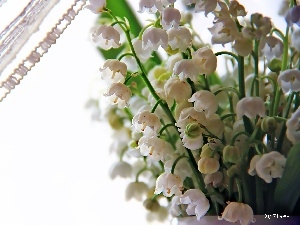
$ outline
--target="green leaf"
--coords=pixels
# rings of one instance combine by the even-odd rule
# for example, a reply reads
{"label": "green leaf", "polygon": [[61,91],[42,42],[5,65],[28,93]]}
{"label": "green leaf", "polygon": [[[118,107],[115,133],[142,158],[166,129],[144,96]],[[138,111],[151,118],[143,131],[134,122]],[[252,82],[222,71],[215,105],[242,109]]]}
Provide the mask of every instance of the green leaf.
{"label": "green leaf", "polygon": [[107,4],[106,7],[112,11],[115,15],[121,18],[122,18],[126,17],[128,20],[130,24],[130,28],[131,32],[135,37],[138,36],[138,35],[142,28],[135,14],[132,10],[130,6],[127,2],[126,0],[107,0]]}
{"label": "green leaf", "polygon": [[296,143],[290,151],[288,155],[286,165],[282,177],[278,182],[276,187],[274,196],[275,208],[276,210],[280,210],[280,213],[286,214],[290,215],[294,213],[294,209],[296,205],[300,195],[300,165],[299,161],[300,157],[300,143]]}

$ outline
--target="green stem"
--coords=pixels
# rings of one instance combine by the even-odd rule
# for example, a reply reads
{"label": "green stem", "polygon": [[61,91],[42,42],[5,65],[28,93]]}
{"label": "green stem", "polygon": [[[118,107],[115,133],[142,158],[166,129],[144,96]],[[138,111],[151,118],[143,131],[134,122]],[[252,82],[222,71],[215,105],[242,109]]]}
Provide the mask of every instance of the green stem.
{"label": "green stem", "polygon": [[[285,122],[282,126],[279,136],[278,141],[277,147],[277,151],[281,152],[284,139],[286,131],[286,127]],[[294,98],[295,94],[293,91],[288,98],[287,107],[284,113],[283,118],[287,118],[289,114],[290,109]]]}
{"label": "green stem", "polygon": [[225,51],[221,51],[214,54],[217,56],[226,54],[224,55],[227,55],[232,56],[235,60],[236,58],[237,63],[238,61],[238,56],[235,54],[231,52]]}
{"label": "green stem", "polygon": [[240,98],[244,98],[245,96],[245,85],[244,68],[244,57],[239,55],[238,56],[238,80],[239,88]]}
{"label": "green stem", "polygon": [[230,145],[233,146],[234,146],[235,142],[238,137],[239,136],[244,134],[245,135],[249,137],[251,135],[249,133],[245,131],[241,131],[241,132],[236,133],[231,139]]}
{"label": "green stem", "polygon": [[152,113],[154,113],[156,109],[160,103],[160,101],[162,101],[160,98],[155,104],[152,109],[151,112]]}
{"label": "green stem", "polygon": [[182,155],[178,157],[174,162],[171,169],[171,173],[174,174],[174,171],[176,166],[180,159],[187,157],[184,155]]}
{"label": "green stem", "polygon": [[253,90],[255,86],[255,96],[259,96],[259,83],[258,79],[259,71],[259,60],[258,56],[259,48],[258,50],[259,45],[259,41],[255,40],[254,43],[254,51],[252,55],[254,60],[254,75],[253,80],[251,86],[251,92],[250,92],[253,97]]}
{"label": "green stem", "polygon": [[263,185],[264,185],[262,179],[257,176],[255,176],[256,192],[256,214],[261,215],[265,213],[264,208],[264,202],[263,198],[264,200]]}
{"label": "green stem", "polygon": [[159,135],[162,135],[163,131],[164,131],[169,127],[175,127],[176,130],[177,128],[177,127],[173,125],[175,124],[165,124],[167,125],[163,126],[159,132]]}
{"label": "green stem", "polygon": [[243,201],[242,197],[243,193],[242,195],[242,188],[241,181],[237,178],[235,178],[236,183],[238,191],[238,202],[241,203],[242,203],[242,199]]}

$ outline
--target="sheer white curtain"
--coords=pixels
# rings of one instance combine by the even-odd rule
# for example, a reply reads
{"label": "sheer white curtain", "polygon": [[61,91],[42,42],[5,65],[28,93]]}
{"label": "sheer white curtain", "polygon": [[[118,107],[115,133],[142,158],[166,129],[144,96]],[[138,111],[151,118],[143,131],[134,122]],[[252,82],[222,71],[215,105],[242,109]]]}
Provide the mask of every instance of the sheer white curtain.
{"label": "sheer white curtain", "polygon": [[[125,189],[127,181],[117,180],[111,181],[108,175],[108,170],[113,161],[108,150],[110,143],[110,129],[103,123],[93,123],[90,118],[90,112],[84,108],[89,97],[98,95],[92,89],[99,77],[99,70],[103,60],[90,40],[90,31],[98,17],[87,10],[82,10],[57,41],[24,78],[21,82],[0,104],[0,224],[11,225],[96,225],[108,223],[115,224],[127,223],[134,224],[147,224],[144,211],[140,203],[129,202],[125,204]],[[11,15],[27,5],[26,1],[10,0],[3,4],[0,10],[0,18],[12,19]],[[22,56],[16,58],[17,62],[12,66],[8,65],[1,75],[1,81],[14,70],[16,66],[36,45],[45,34],[41,34],[24,46]],[[44,25],[40,29],[46,33],[64,12],[60,7],[56,12],[52,19],[49,14],[46,18],[48,25]],[[7,24],[1,19],[1,32]],[[65,0],[59,2],[66,4]]]}

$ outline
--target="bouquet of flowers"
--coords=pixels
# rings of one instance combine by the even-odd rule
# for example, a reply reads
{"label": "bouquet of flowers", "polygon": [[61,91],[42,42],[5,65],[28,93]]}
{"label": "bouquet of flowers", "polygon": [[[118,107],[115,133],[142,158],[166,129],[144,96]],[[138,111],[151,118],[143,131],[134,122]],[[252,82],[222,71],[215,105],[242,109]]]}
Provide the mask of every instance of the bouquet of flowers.
{"label": "bouquet of flowers", "polygon": [[[134,3],[139,7],[138,14],[132,12],[128,3],[121,1],[90,0],[87,9],[100,14],[97,27],[92,35],[93,41],[97,43],[101,54],[107,59],[100,69],[100,75],[106,87],[103,100],[109,102],[103,114],[116,133],[112,149],[119,157],[119,161],[111,168],[111,176],[134,178],[127,188],[125,197],[139,199],[147,209],[154,212],[180,217],[196,216],[198,221],[205,215],[218,215],[220,219],[232,222],[240,221],[241,225],[247,225],[254,221],[254,214],[273,214],[300,215],[300,163],[296,160],[300,160],[300,70],[300,5],[294,0],[288,1],[282,0],[281,14],[286,23],[286,29],[282,31],[273,24],[271,19],[259,13],[247,15],[247,10],[237,0],[140,0]],[[213,18],[208,28],[211,40],[207,43],[202,39],[204,31],[199,28],[201,21],[204,17]],[[137,15],[148,19],[139,21]]]}

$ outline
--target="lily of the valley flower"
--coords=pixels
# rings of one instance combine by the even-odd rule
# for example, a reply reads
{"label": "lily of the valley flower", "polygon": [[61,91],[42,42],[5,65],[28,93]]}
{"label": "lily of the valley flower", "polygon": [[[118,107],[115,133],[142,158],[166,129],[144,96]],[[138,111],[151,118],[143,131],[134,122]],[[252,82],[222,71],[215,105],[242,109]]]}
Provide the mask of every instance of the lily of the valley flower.
{"label": "lily of the valley flower", "polygon": [[119,176],[123,178],[126,178],[131,177],[132,173],[132,167],[129,163],[122,161],[121,161],[112,165],[110,169],[109,174],[111,178],[111,179],[115,179],[118,175]]}
{"label": "lily of the valley flower", "polygon": [[271,19],[269,17],[265,17],[261,14],[259,13],[255,13],[251,15],[251,21],[256,29],[256,33],[260,35],[259,36],[260,38],[269,34],[272,28],[272,26]]}
{"label": "lily of the valley flower", "polygon": [[121,108],[122,108],[126,107],[129,100],[131,96],[131,90],[125,85],[121,83],[113,83],[109,88],[107,92],[107,93],[104,94],[104,96],[108,97],[109,100],[111,104],[116,104]]}
{"label": "lily of the valley flower", "polygon": [[207,118],[204,111],[196,111],[193,106],[182,110],[180,114],[179,118],[176,124],[175,124],[178,128],[178,130],[182,139],[184,146],[192,150],[195,150],[203,146],[203,138],[202,134],[210,135],[212,134],[218,137],[221,136],[224,130],[224,125],[220,118],[217,114],[213,114],[208,117]]}
{"label": "lily of the valley flower", "polygon": [[173,74],[179,76],[180,79],[183,80],[189,78],[193,81],[196,82],[198,79],[199,74],[199,70],[194,60],[190,59],[183,59],[175,63],[173,70]]}
{"label": "lily of the valley flower", "polygon": [[237,27],[234,21],[230,18],[221,18],[223,19],[219,19],[213,26],[214,27],[209,28],[210,33],[211,31],[212,36],[211,43],[214,44],[221,44],[223,45],[227,43],[232,42],[239,36],[239,32]]}
{"label": "lily of the valley flower", "polygon": [[196,2],[191,1],[189,2],[196,3],[195,7],[195,11],[196,13],[199,12],[204,12],[205,16],[206,16],[216,8],[217,4],[217,0],[202,0],[198,1],[194,1]]}
{"label": "lily of the valley flower", "polygon": [[140,132],[144,132],[147,126],[148,127],[155,133],[157,133],[161,125],[160,121],[157,115],[148,111],[145,110],[140,112],[133,117],[132,124],[136,131]]}
{"label": "lily of the valley flower", "polygon": [[230,14],[234,17],[242,16],[242,17],[246,16],[247,13],[243,5],[241,5],[238,1],[234,0],[231,0],[229,6],[229,10]]}
{"label": "lily of the valley flower", "polygon": [[126,189],[126,200],[129,200],[133,198],[139,201],[142,201],[144,197],[145,196],[146,196],[149,191],[149,188],[147,184],[143,182],[132,182],[130,183],[129,183]]}
{"label": "lily of the valley flower", "polygon": [[114,27],[106,25],[100,25],[92,35],[94,43],[99,43],[100,47],[104,49],[105,50],[107,50],[111,48],[117,48],[121,46],[120,39],[120,34]]}
{"label": "lily of the valley flower", "polygon": [[218,107],[218,104],[217,99],[215,95],[209,91],[205,90],[201,90],[196,92],[195,92],[189,100],[189,102],[194,102],[194,108],[198,111],[204,111],[207,117],[213,114],[217,111]]}
{"label": "lily of the valley flower", "polygon": [[165,162],[166,160],[171,158],[173,151],[171,144],[162,139],[155,136],[150,137],[144,136],[139,140],[138,144],[140,149],[141,155],[146,156],[149,163],[153,162],[157,162],[160,161]]}
{"label": "lily of the valley flower", "polygon": [[282,176],[286,161],[286,158],[278,152],[277,151],[274,151],[267,153],[260,156],[257,155],[253,157],[250,163],[250,167],[248,171],[248,173],[252,176],[256,174],[261,178],[267,183],[271,183],[272,182],[272,178],[279,178]]}
{"label": "lily of the valley flower", "polygon": [[167,30],[168,38],[168,42],[171,47],[173,50],[178,49],[181,51],[185,51],[191,44],[192,40],[192,36],[191,33],[188,28],[184,27],[178,27],[177,29],[175,28],[171,28]]}
{"label": "lily of the valley flower", "polygon": [[145,11],[152,14],[152,13],[156,13],[158,9],[157,7],[158,7],[156,0],[140,0],[139,4],[139,8],[138,12],[141,13],[143,13]]}
{"label": "lily of the valley flower", "polygon": [[291,91],[296,92],[300,91],[300,71],[296,69],[287,69],[280,73],[280,74],[278,77],[278,83],[279,85],[282,89],[284,93],[287,93]]}
{"label": "lily of the valley flower", "polygon": [[286,21],[288,26],[292,26],[294,23],[298,25],[300,28],[300,6],[298,5],[295,6],[289,9],[285,17]]}
{"label": "lily of the valley flower", "polygon": [[281,58],[281,56],[283,52],[283,42],[279,39],[273,36],[269,36],[261,38],[260,43],[260,47],[262,54],[262,55],[266,56],[267,60],[270,61],[275,58]]}
{"label": "lily of the valley flower", "polygon": [[186,211],[187,214],[190,215],[196,215],[198,221],[200,221],[201,217],[205,215],[207,212],[210,206],[208,199],[206,197],[202,191],[198,189],[189,189],[180,197],[180,201],[182,204],[186,204],[188,205]]}
{"label": "lily of the valley flower", "polygon": [[246,56],[247,56],[251,53],[253,48],[252,44],[252,40],[248,39],[250,38],[241,37],[237,38],[234,43],[233,47],[238,54],[245,57]]}
{"label": "lily of the valley flower", "polygon": [[86,8],[93,12],[93,13],[97,14],[101,13],[103,9],[106,5],[106,0],[89,0],[89,4],[84,8]]}
{"label": "lily of the valley flower", "polygon": [[223,219],[229,222],[233,222],[234,223],[238,221],[239,220],[241,225],[248,225],[255,222],[255,220],[253,216],[253,211],[251,207],[247,204],[240,203],[236,202],[230,202],[225,208],[223,213],[221,217],[219,217],[219,221]]}
{"label": "lily of the valley flower", "polygon": [[236,106],[236,110],[237,116],[238,118],[242,118],[243,115],[247,116],[249,118],[253,118],[257,115],[258,115],[264,118],[266,109],[265,108],[264,101],[259,97],[245,97],[239,101]]}
{"label": "lily of the valley flower", "polygon": [[192,56],[194,61],[197,66],[199,71],[198,72],[199,74],[203,74],[208,75],[214,72],[215,72],[217,65],[217,58],[216,56],[210,48],[206,47],[201,47],[203,48],[199,48],[197,51],[193,52]]}
{"label": "lily of the valley flower", "polygon": [[152,52],[150,48],[148,49],[144,49],[142,45],[142,40],[138,39],[140,38],[136,38],[132,40],[132,43],[136,53],[139,58],[142,62],[146,62],[151,56]]}
{"label": "lily of the valley flower", "polygon": [[204,182],[206,185],[211,184],[212,184],[212,186],[216,188],[220,186],[222,184],[223,178],[223,173],[220,171],[218,171],[214,173],[206,174],[204,178]]}
{"label": "lily of the valley flower", "polygon": [[105,61],[102,68],[100,68],[100,70],[102,73],[102,74],[101,78],[106,81],[107,81],[108,84],[117,83],[122,83],[125,81],[125,77],[127,72],[127,66],[126,64],[115,59],[109,59]]}
{"label": "lily of the valley flower", "polygon": [[153,27],[147,29],[146,30],[143,34],[142,39],[142,43],[143,49],[150,49],[153,51],[157,51],[159,47],[160,46],[165,49],[168,47],[168,36],[165,30],[159,28]]}
{"label": "lily of the valley flower", "polygon": [[[182,80],[181,80],[177,77],[172,77],[165,83],[164,88],[166,97],[169,98],[173,99],[178,103],[188,99],[191,95],[192,91],[190,86],[186,81]],[[178,90],[181,90],[179,93]]]}
{"label": "lily of the valley flower", "polygon": [[157,179],[156,182],[156,186],[154,194],[158,194],[163,193],[163,195],[167,197],[171,197],[173,195],[177,195],[177,196],[181,195],[182,192],[181,191],[183,188],[183,182],[180,177],[174,174],[164,172],[166,173],[162,173]]}
{"label": "lily of the valley flower", "polygon": [[166,7],[162,12],[161,22],[163,29],[167,30],[173,27],[176,29],[178,29],[180,23],[181,15],[180,11],[178,9],[170,7]]}
{"label": "lily of the valley flower", "polygon": [[299,142],[300,140],[300,108],[298,108],[292,115],[292,117],[287,120],[286,125],[287,129],[286,134],[288,139],[294,144]]}

